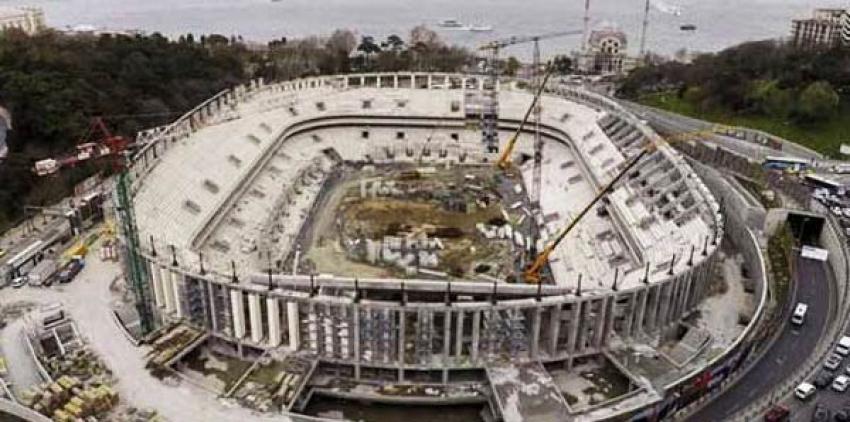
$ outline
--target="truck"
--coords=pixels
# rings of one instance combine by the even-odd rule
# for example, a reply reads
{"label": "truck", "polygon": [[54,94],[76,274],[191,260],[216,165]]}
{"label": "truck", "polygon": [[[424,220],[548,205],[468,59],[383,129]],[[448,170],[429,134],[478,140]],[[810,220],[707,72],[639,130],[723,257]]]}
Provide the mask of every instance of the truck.
{"label": "truck", "polygon": [[58,265],[56,261],[52,259],[45,259],[40,262],[29,272],[28,276],[29,284],[32,286],[41,286],[49,283],[50,278],[58,271]]}

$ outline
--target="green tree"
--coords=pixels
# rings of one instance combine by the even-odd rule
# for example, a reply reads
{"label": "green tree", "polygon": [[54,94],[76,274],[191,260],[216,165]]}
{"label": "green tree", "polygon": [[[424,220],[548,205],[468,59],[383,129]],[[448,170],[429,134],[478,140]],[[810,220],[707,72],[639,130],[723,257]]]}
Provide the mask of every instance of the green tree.
{"label": "green tree", "polygon": [[764,114],[781,119],[787,119],[792,112],[794,105],[794,95],[790,90],[780,88],[778,81],[774,80],[756,80],[752,85],[749,97],[753,102],[756,108]]}
{"label": "green tree", "polygon": [[504,73],[509,76],[515,76],[521,65],[518,59],[514,56],[510,56],[505,63]]}
{"label": "green tree", "polygon": [[800,95],[798,103],[798,111],[801,121],[805,122],[806,120],[813,121],[823,120],[832,117],[838,107],[840,99],[838,95],[831,85],[831,84],[825,81],[817,81],[807,86]]}
{"label": "green tree", "polygon": [[554,58],[552,63],[555,69],[555,72],[559,75],[565,76],[571,74],[573,71],[573,62],[571,58],[565,55],[558,55],[554,57]]}

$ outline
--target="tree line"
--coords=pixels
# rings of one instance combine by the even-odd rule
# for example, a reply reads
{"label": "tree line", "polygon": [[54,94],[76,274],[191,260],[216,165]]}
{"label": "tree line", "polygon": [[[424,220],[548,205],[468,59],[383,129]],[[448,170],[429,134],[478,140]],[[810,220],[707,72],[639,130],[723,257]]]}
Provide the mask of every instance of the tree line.
{"label": "tree line", "polygon": [[691,63],[669,62],[654,63],[633,72],[620,86],[619,95],[629,98],[638,98],[643,95],[660,92],[675,92],[678,97],[703,111],[720,110],[770,117],[800,126],[834,118],[850,98],[850,48],[801,49],[783,41],[769,40],[745,43],[716,53],[698,55]]}
{"label": "tree line", "polygon": [[12,117],[14,130],[8,131],[9,156],[0,165],[0,231],[21,219],[25,205],[43,206],[54,203],[69,194],[75,184],[104,166],[89,165],[63,172],[56,177],[40,178],[29,171],[36,160],[68,154],[85,134],[93,117],[102,116],[112,131],[131,138],[139,130],[165,124],[219,91],[258,77],[271,81],[325,74],[377,71],[459,71],[475,64],[474,56],[465,49],[447,45],[432,31],[423,26],[412,29],[406,40],[395,34],[380,41],[370,36],[357,36],[350,30],[339,30],[326,37],[312,37],[290,40],[283,38],[258,47],[239,38],[214,34],[201,36],[187,35],[171,40],[161,35],[71,35],[49,31],[31,37],[15,29],[0,33],[0,106],[7,108]]}

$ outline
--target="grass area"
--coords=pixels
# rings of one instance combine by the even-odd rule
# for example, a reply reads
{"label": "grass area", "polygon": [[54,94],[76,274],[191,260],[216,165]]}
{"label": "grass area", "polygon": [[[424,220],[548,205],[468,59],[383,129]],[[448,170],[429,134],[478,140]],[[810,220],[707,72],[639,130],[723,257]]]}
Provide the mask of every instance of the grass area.
{"label": "grass area", "polygon": [[842,142],[850,144],[850,120],[845,117],[850,114],[850,106],[845,105],[830,119],[810,125],[802,126],[770,117],[735,113],[728,110],[713,110],[703,111],[698,109],[695,105],[680,98],[674,93],[660,93],[642,96],[638,101],[643,104],[688,116],[726,125],[746,127],[761,130],[800,144],[832,157],[838,157],[840,146]]}
{"label": "grass area", "polygon": [[776,299],[778,303],[784,303],[787,298],[790,288],[792,263],[791,258],[793,253],[792,249],[795,243],[792,233],[788,225],[784,225],[781,229],[768,240],[768,256],[773,283],[776,294]]}

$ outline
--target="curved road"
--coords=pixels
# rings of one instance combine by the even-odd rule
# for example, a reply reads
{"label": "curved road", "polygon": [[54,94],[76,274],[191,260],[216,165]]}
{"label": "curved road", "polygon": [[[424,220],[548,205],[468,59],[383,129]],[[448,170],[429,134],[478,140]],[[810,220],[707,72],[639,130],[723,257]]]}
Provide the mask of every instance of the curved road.
{"label": "curved road", "polygon": [[780,385],[807,360],[826,330],[828,320],[834,306],[831,293],[834,285],[831,281],[832,276],[826,263],[798,258],[795,279],[797,286],[796,300],[790,302],[785,310],[786,315],[797,302],[807,303],[809,307],[806,323],[801,328],[788,324],[773,346],[744,377],[718,397],[687,419],[690,421],[702,421],[709,422],[729,420],[734,414]]}

